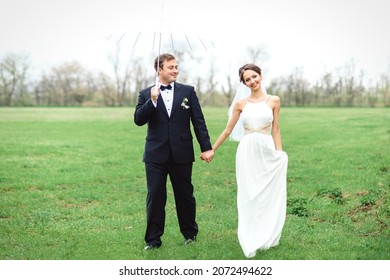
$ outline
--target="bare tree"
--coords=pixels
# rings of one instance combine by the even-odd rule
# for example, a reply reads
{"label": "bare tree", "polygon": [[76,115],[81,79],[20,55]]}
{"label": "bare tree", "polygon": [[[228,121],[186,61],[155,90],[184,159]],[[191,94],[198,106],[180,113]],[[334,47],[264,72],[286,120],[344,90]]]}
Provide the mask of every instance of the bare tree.
{"label": "bare tree", "polygon": [[378,88],[378,92],[382,95],[383,103],[384,106],[386,107],[390,107],[390,62],[388,65],[387,72],[382,74],[380,78],[380,80],[377,87]]}
{"label": "bare tree", "polygon": [[99,91],[101,94],[105,106],[114,106],[115,104],[116,96],[115,98],[116,92],[116,90],[115,85],[111,78],[106,74],[100,71],[99,76],[98,87]]}
{"label": "bare tree", "polygon": [[334,81],[334,77],[332,73],[331,72],[327,72],[321,77],[320,81],[316,84],[317,98],[317,99],[312,103],[317,104],[338,105],[339,106],[341,102],[341,87],[342,81],[339,79],[338,81]]}
{"label": "bare tree", "polygon": [[233,88],[233,84],[232,82],[231,75],[227,75],[226,78],[226,83],[223,83],[221,86],[222,92],[226,98],[227,102],[227,106],[229,106],[232,102],[234,97],[235,91]]}
{"label": "bare tree", "polygon": [[119,45],[115,50],[113,55],[109,56],[109,59],[113,67],[115,79],[116,83],[115,82],[116,92],[115,105],[121,106],[125,105],[126,98],[130,89],[131,67],[130,59],[123,59],[121,50]]}
{"label": "bare tree", "polygon": [[133,76],[134,92],[131,97],[130,100],[130,105],[135,105],[137,102],[138,98],[138,94],[141,89],[145,88],[155,81],[155,76],[145,76],[145,73],[149,72],[147,71],[146,70],[144,64],[143,64],[138,60],[134,62],[133,67]]}
{"label": "bare tree", "polygon": [[86,99],[92,99],[93,95],[96,91],[97,87],[95,84],[93,76],[78,63],[75,60],[74,62],[66,63],[62,65],[52,68],[50,75],[43,75],[39,85],[39,89],[46,101],[46,104],[51,105],[57,105],[68,106],[81,105]]}
{"label": "bare tree", "polygon": [[292,73],[289,77],[287,81],[287,92],[293,97],[295,105],[299,106],[303,106],[308,104],[309,102],[310,104],[309,95],[309,83],[303,76],[303,70],[299,68],[295,68]]}
{"label": "bare tree", "polygon": [[286,92],[286,79],[283,77],[278,77],[271,80],[271,81],[268,85],[267,89],[267,93],[271,95],[275,95],[279,96],[284,105],[291,105],[290,102],[290,97]]}
{"label": "bare tree", "polygon": [[216,63],[215,58],[211,58],[209,61],[209,71],[206,79],[204,79],[203,83],[205,86],[203,87],[204,93],[200,101],[202,105],[214,105],[215,103],[215,97],[217,84],[216,75]]}
{"label": "bare tree", "polygon": [[345,65],[343,81],[344,87],[344,92],[347,106],[352,106],[354,100],[355,94],[354,96],[355,79],[354,75],[355,69],[355,65],[354,61],[349,62],[351,63]]}
{"label": "bare tree", "polygon": [[[341,96],[342,100],[341,103],[349,107],[356,105],[363,105],[363,93],[365,89],[363,85],[364,71],[360,70],[358,75],[356,72],[356,63],[352,58],[349,62],[345,63],[344,68],[339,70],[339,75],[338,90],[340,86],[342,92]],[[339,105],[338,101],[335,105]]]}
{"label": "bare tree", "polygon": [[0,63],[0,106],[10,106],[14,97],[15,98],[17,94],[21,97],[26,93],[27,89],[26,81],[27,79],[27,73],[29,66],[29,59],[27,55],[18,55],[13,53],[9,53]]}
{"label": "bare tree", "polygon": [[248,46],[246,49],[246,55],[249,59],[250,60],[246,62],[249,63],[256,63],[260,65],[261,68],[262,66],[262,64],[269,58],[269,54],[268,54],[266,45],[265,44],[261,44],[261,45],[252,46]]}

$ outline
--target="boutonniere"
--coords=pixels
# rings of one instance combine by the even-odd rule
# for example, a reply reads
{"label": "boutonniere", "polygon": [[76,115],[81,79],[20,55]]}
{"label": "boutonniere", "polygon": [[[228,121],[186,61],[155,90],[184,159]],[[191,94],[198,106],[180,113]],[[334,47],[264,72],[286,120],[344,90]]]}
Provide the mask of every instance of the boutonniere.
{"label": "boutonniere", "polygon": [[188,99],[186,98],[184,98],[181,104],[181,107],[184,109],[188,109],[191,107],[187,105],[188,101]]}

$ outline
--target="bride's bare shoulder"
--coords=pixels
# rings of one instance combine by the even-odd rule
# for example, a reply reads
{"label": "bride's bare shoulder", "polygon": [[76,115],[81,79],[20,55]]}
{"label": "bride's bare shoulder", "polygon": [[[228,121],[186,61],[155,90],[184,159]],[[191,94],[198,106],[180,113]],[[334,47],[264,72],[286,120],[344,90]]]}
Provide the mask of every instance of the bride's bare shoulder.
{"label": "bride's bare shoulder", "polygon": [[247,101],[246,97],[245,99],[241,99],[236,102],[235,107],[237,110],[242,111],[242,110],[247,102]]}
{"label": "bride's bare shoulder", "polygon": [[267,103],[269,104],[269,105],[272,109],[279,108],[280,106],[280,99],[279,97],[275,95],[271,95]]}
{"label": "bride's bare shoulder", "polygon": [[280,100],[279,96],[275,95],[271,95],[270,99],[275,102],[280,102]]}

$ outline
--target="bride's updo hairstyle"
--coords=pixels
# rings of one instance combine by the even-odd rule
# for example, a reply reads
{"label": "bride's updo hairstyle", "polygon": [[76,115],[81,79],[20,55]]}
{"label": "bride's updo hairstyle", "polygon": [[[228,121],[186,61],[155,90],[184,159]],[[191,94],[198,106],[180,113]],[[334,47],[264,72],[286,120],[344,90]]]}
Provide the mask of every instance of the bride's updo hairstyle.
{"label": "bride's updo hairstyle", "polygon": [[254,64],[246,64],[239,68],[239,74],[240,82],[244,83],[245,84],[244,80],[243,75],[246,70],[251,70],[257,72],[261,77],[261,68]]}

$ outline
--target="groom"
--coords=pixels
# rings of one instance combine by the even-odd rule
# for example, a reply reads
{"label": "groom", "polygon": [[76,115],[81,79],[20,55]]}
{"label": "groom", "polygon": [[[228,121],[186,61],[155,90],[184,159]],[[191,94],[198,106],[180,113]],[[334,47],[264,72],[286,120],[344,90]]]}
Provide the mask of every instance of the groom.
{"label": "groom", "polygon": [[203,114],[194,87],[175,82],[179,73],[178,65],[174,56],[170,54],[162,54],[154,60],[154,67],[158,75],[160,88],[150,87],[140,91],[138,101],[134,115],[134,122],[139,126],[147,124],[147,133],[143,160],[145,164],[147,187],[147,196],[146,200],[147,212],[147,226],[145,236],[146,245],[145,250],[159,248],[162,243],[161,238],[164,232],[165,220],[165,208],[167,197],[166,184],[168,174],[172,185],[180,230],[183,236],[186,244],[195,242],[198,231],[198,227],[195,220],[196,212],[196,202],[193,194],[192,175],[192,167],[195,160],[193,142],[190,124],[191,122],[202,153],[201,158],[205,161],[210,162],[214,154]]}

